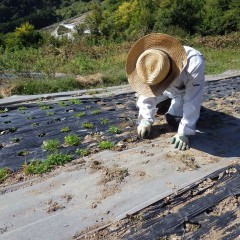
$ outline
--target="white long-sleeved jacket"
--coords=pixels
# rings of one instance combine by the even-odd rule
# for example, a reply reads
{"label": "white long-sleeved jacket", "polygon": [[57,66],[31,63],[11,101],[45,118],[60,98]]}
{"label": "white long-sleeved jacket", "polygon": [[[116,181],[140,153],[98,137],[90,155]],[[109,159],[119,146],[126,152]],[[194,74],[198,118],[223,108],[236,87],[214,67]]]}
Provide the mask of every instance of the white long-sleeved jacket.
{"label": "white long-sleeved jacket", "polygon": [[175,116],[182,117],[181,121],[178,128],[178,133],[186,135],[194,135],[196,128],[196,123],[199,117],[205,80],[205,76],[204,73],[205,69],[204,58],[200,52],[188,46],[183,46],[187,54],[187,63],[183,70],[176,80],[164,91],[162,95],[155,97],[147,97],[140,95],[137,102],[139,109],[138,123],[140,123],[141,119],[146,119],[152,123],[153,123],[155,119],[155,115],[157,111],[156,105],[160,102],[166,100],[167,98],[171,98],[171,104],[169,108],[168,113]]}

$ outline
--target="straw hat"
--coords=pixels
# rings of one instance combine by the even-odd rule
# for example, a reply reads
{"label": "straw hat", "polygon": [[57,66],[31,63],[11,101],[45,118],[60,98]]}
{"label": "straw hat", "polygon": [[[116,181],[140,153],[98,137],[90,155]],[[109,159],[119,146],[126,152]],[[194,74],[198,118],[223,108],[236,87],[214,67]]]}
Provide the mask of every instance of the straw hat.
{"label": "straw hat", "polygon": [[126,71],[128,78],[129,83],[134,90],[139,94],[148,97],[157,96],[163,93],[167,88],[178,76],[181,72],[185,66],[187,62],[187,58],[185,50],[181,44],[178,40],[168,35],[164,34],[157,33],[153,33],[145,36],[138,40],[133,46],[130,50],[127,57],[126,67]]}

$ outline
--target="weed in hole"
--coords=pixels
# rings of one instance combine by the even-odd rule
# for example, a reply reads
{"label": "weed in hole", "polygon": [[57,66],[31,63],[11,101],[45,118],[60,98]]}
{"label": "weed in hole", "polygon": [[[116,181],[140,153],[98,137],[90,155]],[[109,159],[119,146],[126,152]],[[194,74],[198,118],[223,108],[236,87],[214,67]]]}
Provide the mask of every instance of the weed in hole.
{"label": "weed in hole", "polygon": [[9,170],[6,168],[0,168],[0,183],[4,182],[8,177],[9,175]]}
{"label": "weed in hole", "polygon": [[58,104],[60,107],[65,107],[69,105],[67,103],[63,101],[59,101]]}
{"label": "weed in hole", "polygon": [[45,110],[52,109],[52,106],[48,105],[39,105],[40,109]]}
{"label": "weed in hole", "polygon": [[75,105],[80,104],[83,103],[78,99],[70,99],[69,102],[73,103],[71,104],[77,104]]}
{"label": "weed in hole", "polygon": [[74,152],[77,154],[83,157],[89,155],[90,154],[90,150],[87,148],[83,149],[78,149]]}
{"label": "weed in hole", "polygon": [[46,116],[51,116],[55,114],[55,112],[53,111],[49,111],[51,112],[46,112]]}
{"label": "weed in hole", "polygon": [[89,109],[93,107],[91,106],[85,106],[85,109]]}
{"label": "weed in hole", "polygon": [[79,112],[81,113],[76,113],[74,116],[78,118],[85,116],[87,114],[84,112]]}
{"label": "weed in hole", "polygon": [[108,119],[104,118],[100,118],[100,122],[102,125],[106,125],[111,121]]}
{"label": "weed in hole", "polygon": [[19,156],[25,156],[29,154],[29,152],[28,151],[24,149],[24,150],[21,151],[16,154]]}
{"label": "weed in hole", "polygon": [[89,122],[86,122],[82,124],[82,127],[89,129],[95,128],[94,127],[94,125],[93,124]]}
{"label": "weed in hole", "polygon": [[34,123],[30,125],[34,126],[39,126],[41,124],[37,123]]}
{"label": "weed in hole", "polygon": [[69,146],[75,146],[79,145],[81,141],[80,140],[79,136],[78,136],[75,134],[70,134],[64,137],[64,143]]}
{"label": "weed in hole", "polygon": [[99,114],[101,111],[98,109],[94,110],[92,112],[93,115]]}
{"label": "weed in hole", "polygon": [[61,127],[61,132],[69,132],[70,130],[70,128],[68,127],[63,127],[62,129]]}
{"label": "weed in hole", "polygon": [[99,144],[99,148],[102,150],[111,149],[115,146],[114,145],[112,142],[108,141],[100,141]]}
{"label": "weed in hole", "polygon": [[43,141],[42,148],[43,149],[47,151],[56,151],[59,147],[60,149],[60,144],[59,140],[55,139],[49,139],[51,140]]}
{"label": "weed in hole", "polygon": [[122,131],[119,127],[115,126],[110,126],[109,128],[109,132],[117,134],[120,134]]}
{"label": "weed in hole", "polygon": [[28,108],[26,107],[22,106],[17,109],[21,111],[23,110],[26,110]]}
{"label": "weed in hole", "polygon": [[66,163],[71,161],[73,158],[73,156],[71,155],[59,153],[55,153],[50,155],[49,155],[46,160],[43,161],[39,160],[33,160],[29,162],[31,163],[25,163],[23,166],[23,171],[25,175],[34,174],[41,174],[49,171],[56,166],[62,165]]}

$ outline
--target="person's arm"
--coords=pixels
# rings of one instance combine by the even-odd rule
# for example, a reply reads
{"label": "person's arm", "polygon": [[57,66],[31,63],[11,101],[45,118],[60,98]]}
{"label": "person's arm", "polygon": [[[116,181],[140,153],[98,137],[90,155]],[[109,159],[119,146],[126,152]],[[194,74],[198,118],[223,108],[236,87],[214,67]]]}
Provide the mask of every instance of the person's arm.
{"label": "person's arm", "polygon": [[178,134],[183,135],[194,135],[195,133],[196,127],[196,123],[199,117],[202,100],[203,91],[204,89],[205,77],[204,73],[205,69],[204,60],[203,56],[199,55],[195,55],[197,56],[192,56],[189,60],[187,68],[188,76],[188,78],[186,84],[186,91],[184,97],[183,112],[183,116],[178,128]]}

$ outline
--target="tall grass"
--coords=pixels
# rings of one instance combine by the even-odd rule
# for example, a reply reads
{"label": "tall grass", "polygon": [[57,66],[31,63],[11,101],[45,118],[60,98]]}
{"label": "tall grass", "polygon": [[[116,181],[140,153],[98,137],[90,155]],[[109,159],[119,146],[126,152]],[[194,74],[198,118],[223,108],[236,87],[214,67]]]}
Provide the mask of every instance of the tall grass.
{"label": "tall grass", "polygon": [[[74,42],[63,41],[63,43],[45,45],[38,49],[27,48],[20,50],[16,50],[11,52],[1,49],[0,62],[5,64],[0,67],[0,71],[5,71],[9,73],[18,73],[36,71],[42,73],[46,78],[38,79],[22,78],[9,82],[11,91],[8,91],[8,95],[15,94],[35,94],[68,91],[90,87],[101,87],[119,85],[128,83],[125,71],[125,66],[127,54],[134,42],[113,43],[105,40],[96,44],[93,42],[82,39]],[[207,37],[203,38],[197,37],[194,38],[182,37],[182,41],[184,45],[192,46],[202,52],[205,57],[206,63],[206,74],[218,74],[230,69],[240,69],[239,51],[240,47],[238,41],[240,37],[240,33],[235,33],[228,36]],[[74,76],[79,75],[84,78],[86,76],[92,75],[97,73],[101,75],[101,81],[93,81],[93,78],[89,78],[89,84],[78,79]],[[57,78],[52,77],[58,72],[72,74],[73,77]]]}

